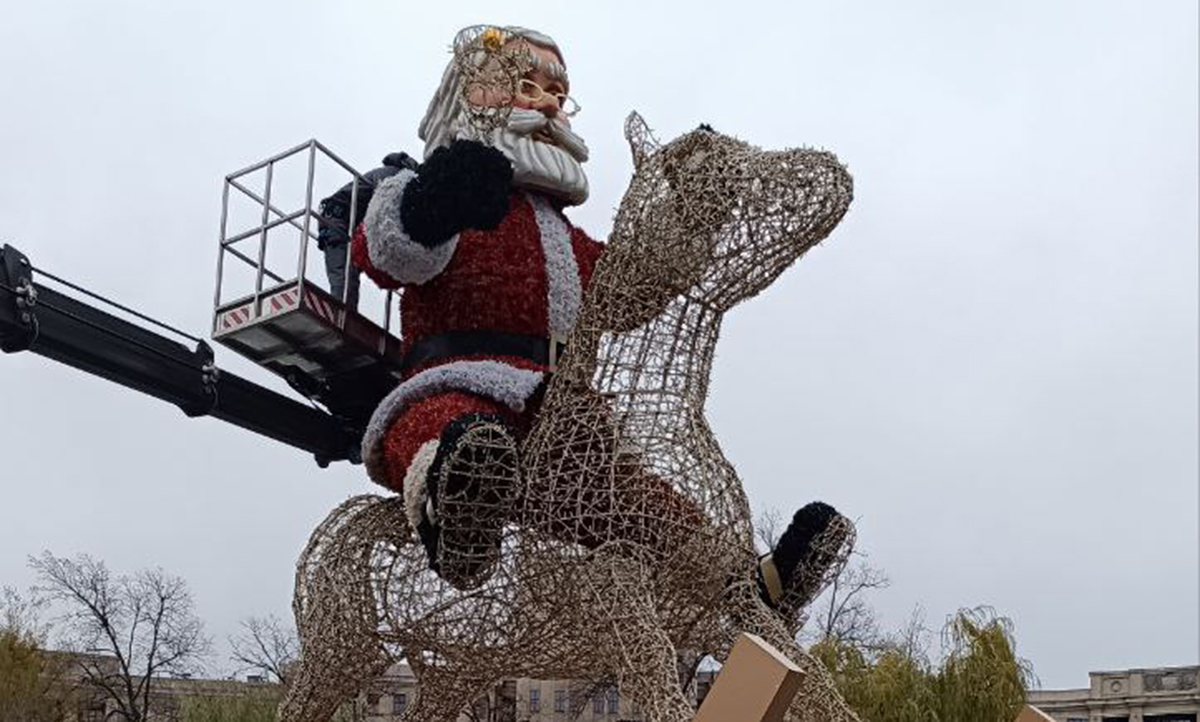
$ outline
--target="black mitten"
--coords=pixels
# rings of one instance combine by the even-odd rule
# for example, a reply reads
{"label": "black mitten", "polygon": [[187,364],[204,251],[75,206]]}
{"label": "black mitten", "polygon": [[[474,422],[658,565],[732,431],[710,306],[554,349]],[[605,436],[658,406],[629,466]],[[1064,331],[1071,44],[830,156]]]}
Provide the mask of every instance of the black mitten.
{"label": "black mitten", "polygon": [[497,227],[507,213],[513,174],[511,163],[502,152],[474,141],[458,140],[447,147],[436,150],[421,166],[416,177],[405,187],[400,210],[401,221],[411,240],[431,248],[444,242],[464,229],[491,230]]}

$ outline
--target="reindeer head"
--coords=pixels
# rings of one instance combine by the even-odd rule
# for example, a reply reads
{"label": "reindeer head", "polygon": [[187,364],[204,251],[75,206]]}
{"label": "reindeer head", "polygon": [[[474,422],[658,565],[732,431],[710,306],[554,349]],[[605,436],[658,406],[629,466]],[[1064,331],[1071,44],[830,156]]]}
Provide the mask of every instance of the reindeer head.
{"label": "reindeer head", "polygon": [[626,134],[635,162],[635,175],[615,218],[611,252],[626,244],[631,247],[614,254],[621,259],[609,284],[624,286],[617,294],[629,317],[612,328],[630,327],[632,317],[643,323],[681,293],[723,311],[761,291],[809,248],[827,236],[846,212],[852,197],[852,178],[831,153],[804,149],[766,151],[703,126],[664,145],[655,140],[642,118],[635,113],[626,120]]}

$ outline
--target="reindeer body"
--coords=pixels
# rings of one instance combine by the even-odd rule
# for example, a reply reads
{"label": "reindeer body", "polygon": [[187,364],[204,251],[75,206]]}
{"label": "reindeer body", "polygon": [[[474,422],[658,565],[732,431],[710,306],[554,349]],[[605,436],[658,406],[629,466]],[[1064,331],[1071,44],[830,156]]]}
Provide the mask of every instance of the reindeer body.
{"label": "reindeer body", "polygon": [[504,677],[615,679],[651,722],[684,722],[694,715],[680,688],[677,650],[726,653],[738,631],[759,634],[808,672],[789,720],[853,720],[822,668],[793,642],[797,609],[772,610],[763,603],[754,582],[757,563],[749,505],[740,480],[723,455],[703,413],[722,316],[733,306],[763,289],[810,247],[825,238],[846,211],[851,197],[850,177],[831,154],[807,150],[767,152],[710,131],[696,130],[660,148],[635,114],[625,128],[638,166],[562,361],[519,457],[523,491],[492,576],[475,590],[457,590],[432,573],[397,500],[360,496],[343,504],[318,528],[298,564],[295,610],[303,648],[302,668],[279,713],[285,722],[325,722],[337,707],[393,661],[405,656],[419,679],[418,696],[403,718],[407,722],[447,722]]}

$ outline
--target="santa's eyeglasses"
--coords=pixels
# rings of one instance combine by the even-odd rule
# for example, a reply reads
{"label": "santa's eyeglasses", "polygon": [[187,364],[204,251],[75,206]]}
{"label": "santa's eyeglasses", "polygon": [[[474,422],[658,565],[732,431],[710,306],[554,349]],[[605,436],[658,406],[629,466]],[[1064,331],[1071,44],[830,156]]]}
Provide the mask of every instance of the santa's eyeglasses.
{"label": "santa's eyeglasses", "polygon": [[519,81],[517,97],[525,101],[533,103],[539,102],[546,96],[553,96],[558,102],[559,112],[568,117],[576,115],[581,109],[579,105],[571,96],[561,93],[550,93],[544,89],[537,83],[528,79],[523,79]]}

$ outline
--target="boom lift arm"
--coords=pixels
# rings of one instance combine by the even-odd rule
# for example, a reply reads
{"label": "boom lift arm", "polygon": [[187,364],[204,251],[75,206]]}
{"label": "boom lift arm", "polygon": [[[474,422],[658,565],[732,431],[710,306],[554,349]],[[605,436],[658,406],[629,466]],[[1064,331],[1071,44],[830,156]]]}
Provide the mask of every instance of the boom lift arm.
{"label": "boom lift arm", "polygon": [[28,258],[11,246],[0,247],[0,350],[9,353],[29,351],[174,404],[191,417],[208,415],[312,453],[321,467],[338,460],[358,461],[358,445],[362,435],[361,423],[344,420],[222,370],[215,365],[212,347],[198,338],[194,349],[149,329],[116,316],[35,281],[35,270]]}

